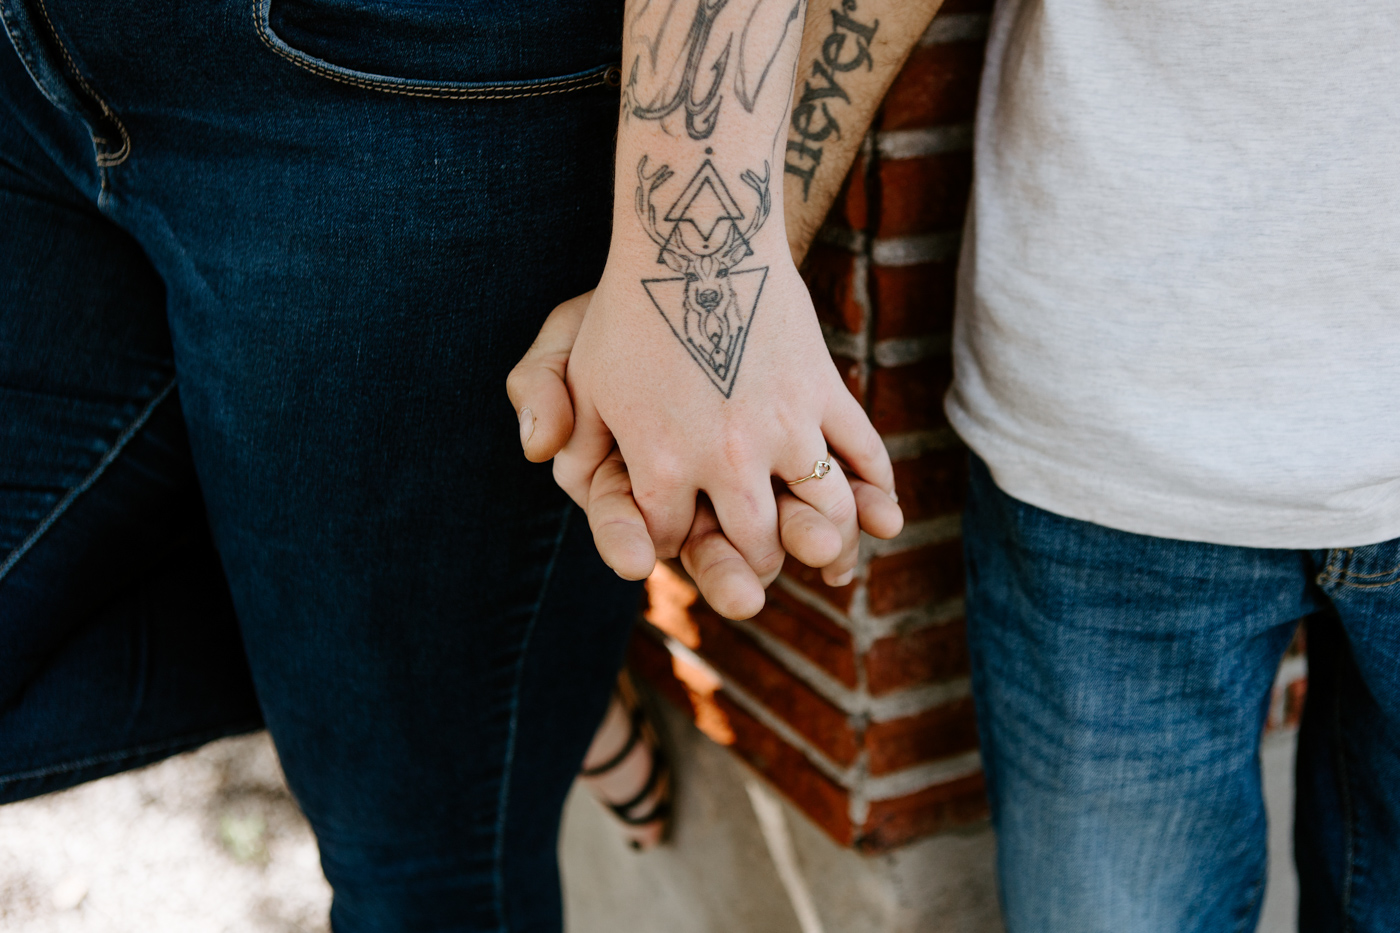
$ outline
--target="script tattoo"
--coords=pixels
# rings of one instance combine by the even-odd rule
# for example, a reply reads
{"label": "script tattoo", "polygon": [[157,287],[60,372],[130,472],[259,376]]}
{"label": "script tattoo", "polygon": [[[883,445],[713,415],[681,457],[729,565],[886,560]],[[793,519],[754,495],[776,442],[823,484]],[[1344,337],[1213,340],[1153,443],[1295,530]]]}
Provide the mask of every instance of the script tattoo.
{"label": "script tattoo", "polygon": [[[717,22],[730,0],[644,0],[629,26],[635,44],[641,51],[632,62],[623,98],[623,113],[630,117],[663,122],[672,115],[683,109],[685,132],[694,140],[708,139],[716,127],[735,40],[735,28],[716,29]],[[804,0],[754,0],[738,37],[737,65],[733,70],[735,96],[747,112],[753,113],[758,98],[793,24],[800,21]],[[688,22],[686,34],[677,41],[672,32]],[[708,88],[699,94],[703,74],[708,73]],[[684,11],[694,9],[688,20]]]}
{"label": "script tattoo", "polygon": [[652,198],[675,175],[666,164],[648,173],[648,156],[642,156],[637,168],[636,212],[644,230],[659,249],[657,261],[679,276],[641,280],[643,288],[676,337],[721,394],[730,398],[768,267],[734,268],[753,253],[750,243],[770,213],[769,166],[765,161],[762,177],[748,169],[739,177],[758,197],[752,212],[747,217],[708,158],[660,217]]}
{"label": "script tattoo", "polygon": [[842,11],[832,10],[832,31],[822,42],[820,57],[812,62],[812,76],[819,82],[804,81],[802,93],[792,111],[791,128],[783,170],[802,179],[804,201],[808,199],[811,182],[821,162],[824,142],[833,135],[840,139],[841,127],[828,106],[834,99],[851,104],[850,96],[840,85],[837,75],[854,71],[863,65],[869,72],[873,67],[870,44],[878,29],[879,19],[866,26],[849,16],[857,9],[856,0],[842,0]]}

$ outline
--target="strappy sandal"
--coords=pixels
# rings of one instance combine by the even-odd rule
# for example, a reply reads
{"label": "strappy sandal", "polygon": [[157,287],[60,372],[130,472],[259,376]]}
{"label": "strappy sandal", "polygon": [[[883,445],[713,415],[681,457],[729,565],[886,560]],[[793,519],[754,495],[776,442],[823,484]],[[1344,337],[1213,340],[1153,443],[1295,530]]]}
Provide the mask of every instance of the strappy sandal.
{"label": "strappy sandal", "polygon": [[[589,782],[590,790],[615,818],[628,844],[637,851],[649,848],[664,841],[669,831],[672,808],[672,784],[670,767],[654,727],[647,717],[625,669],[619,676],[612,703],[594,739],[579,775]],[[646,776],[639,789],[621,803],[609,798],[605,790],[617,790],[618,782],[626,777],[640,778],[643,766],[647,767]],[[590,758],[603,757],[606,749],[617,744],[608,734],[618,732],[619,720],[625,722],[628,732],[623,744],[598,764],[588,765]]]}

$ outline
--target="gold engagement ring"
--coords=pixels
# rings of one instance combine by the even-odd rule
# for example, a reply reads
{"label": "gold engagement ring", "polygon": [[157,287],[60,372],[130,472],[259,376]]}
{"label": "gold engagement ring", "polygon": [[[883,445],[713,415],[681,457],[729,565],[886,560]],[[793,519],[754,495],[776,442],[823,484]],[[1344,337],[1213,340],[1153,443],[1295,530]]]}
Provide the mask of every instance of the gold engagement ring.
{"label": "gold engagement ring", "polygon": [[796,485],[812,479],[821,479],[831,471],[832,467],[831,461],[818,459],[815,463],[813,472],[796,480],[785,482],[790,486]]}

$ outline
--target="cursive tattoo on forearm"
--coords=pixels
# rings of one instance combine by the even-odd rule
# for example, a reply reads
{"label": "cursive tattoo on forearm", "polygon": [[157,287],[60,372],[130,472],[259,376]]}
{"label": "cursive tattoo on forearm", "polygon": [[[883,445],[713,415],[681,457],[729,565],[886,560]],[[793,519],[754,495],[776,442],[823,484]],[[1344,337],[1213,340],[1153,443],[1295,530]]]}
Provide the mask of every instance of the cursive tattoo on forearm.
{"label": "cursive tattoo on forearm", "polygon": [[746,214],[708,157],[661,215],[653,199],[675,174],[665,163],[648,173],[648,156],[642,156],[637,167],[636,212],[644,231],[659,248],[657,260],[677,276],[641,280],[642,287],[677,339],[717,389],[728,399],[732,394],[743,353],[769,267],[735,268],[753,254],[751,242],[771,212],[769,163],[765,162],[762,176],[749,169],[739,179],[754,192],[757,201]]}
{"label": "cursive tattoo on forearm", "polygon": [[832,136],[841,137],[840,124],[831,111],[831,104],[838,101],[851,105],[851,97],[841,85],[838,76],[864,66],[868,72],[874,67],[869,46],[879,28],[879,19],[865,25],[852,17],[858,7],[856,0],[842,0],[841,10],[832,10],[832,29],[822,43],[819,57],[812,62],[811,71],[813,79],[804,81],[802,93],[792,111],[789,136],[783,171],[801,178],[804,201],[808,199],[812,181],[821,163],[824,142]]}
{"label": "cursive tattoo on forearm", "polygon": [[656,121],[670,134],[669,117],[683,111],[684,132],[695,141],[709,138],[717,127],[726,81],[732,76],[734,97],[751,114],[790,33],[800,30],[805,0],[738,0],[722,26],[717,23],[732,0],[643,0],[628,26],[635,51],[622,99],[624,116]]}

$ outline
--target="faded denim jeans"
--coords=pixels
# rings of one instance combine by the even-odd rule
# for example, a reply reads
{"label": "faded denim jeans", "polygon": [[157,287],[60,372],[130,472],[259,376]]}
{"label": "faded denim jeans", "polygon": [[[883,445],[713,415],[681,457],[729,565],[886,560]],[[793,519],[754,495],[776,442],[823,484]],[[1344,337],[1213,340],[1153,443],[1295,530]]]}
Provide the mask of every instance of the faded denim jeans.
{"label": "faded denim jeans", "polygon": [[640,594],[597,560],[586,523],[553,483],[548,466],[525,463],[503,381],[553,305],[596,284],[607,250],[622,3],[395,4],[346,0],[210,0],[192,3],[0,0],[0,335],[0,802],[35,795],[155,760],[220,736],[268,725],[294,793],[318,835],[337,931],[556,931],[561,926],[555,843],[563,800],[605,706]]}
{"label": "faded denim jeans", "polygon": [[1400,541],[1322,551],[1270,550],[1194,543],[1131,534],[1052,514],[1000,492],[981,460],[974,457],[965,527],[968,585],[967,610],[979,724],[998,845],[998,869],[1008,933],[1231,933],[1255,928],[1267,874],[1267,838],[1258,749],[1275,671],[1301,617],[1307,616],[1308,696],[1299,739],[1295,845],[1301,892],[1300,929],[1306,933],[1379,933],[1400,929]]}

